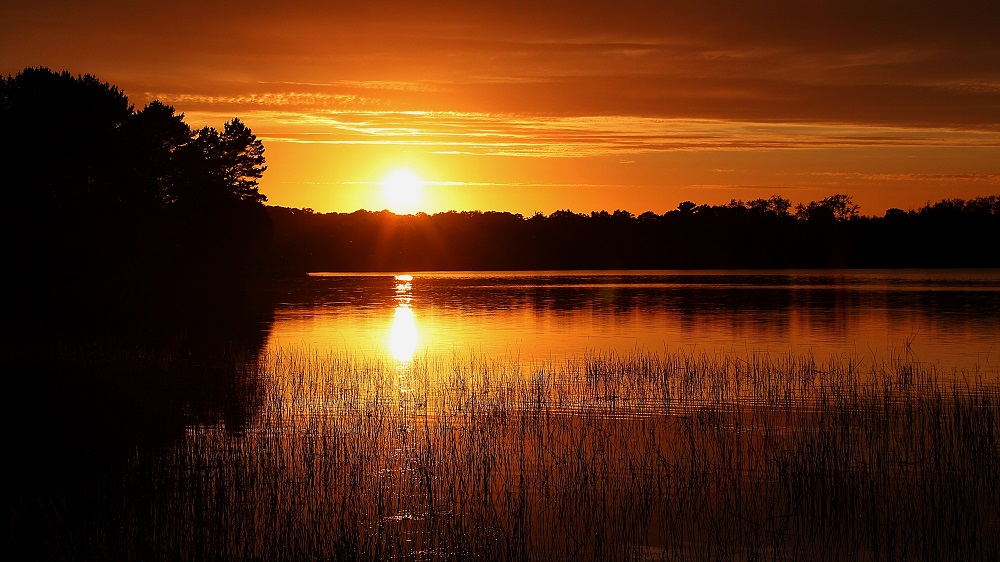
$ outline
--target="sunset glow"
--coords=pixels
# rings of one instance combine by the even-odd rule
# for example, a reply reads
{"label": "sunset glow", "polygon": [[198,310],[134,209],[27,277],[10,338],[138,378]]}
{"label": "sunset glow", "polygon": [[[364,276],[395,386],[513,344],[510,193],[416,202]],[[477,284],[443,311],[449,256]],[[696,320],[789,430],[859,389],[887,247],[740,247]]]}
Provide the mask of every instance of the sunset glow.
{"label": "sunset glow", "polygon": [[[848,192],[867,214],[880,214],[888,207],[911,208],[945,198],[986,196],[1000,191],[1000,50],[993,23],[1000,20],[1000,4],[983,0],[947,9],[918,4],[901,11],[892,3],[779,2],[726,6],[666,2],[613,4],[585,2],[439,4],[424,7],[391,0],[349,6],[253,2],[232,14],[226,7],[184,0],[167,9],[143,5],[120,11],[113,3],[59,5],[15,0],[0,7],[7,29],[0,36],[0,72],[11,73],[36,65],[96,75],[121,87],[139,108],[156,98],[175,107],[193,126],[217,125],[237,114],[265,143],[269,168],[260,185],[270,204],[335,212],[388,208],[402,213],[481,209],[523,213],[627,209],[633,213],[669,211],[685,200],[708,204],[780,195],[796,203]],[[423,179],[421,196],[414,187],[380,189],[387,170],[407,168]],[[216,31],[209,42],[195,28],[175,28],[176,15]]]}
{"label": "sunset glow", "polygon": [[856,0],[632,0],[244,1],[4,0],[0,3],[0,173],[6,297],[0,359],[7,381],[4,509],[10,560],[477,560],[985,560],[998,559],[1000,361],[1000,0],[916,2]]}

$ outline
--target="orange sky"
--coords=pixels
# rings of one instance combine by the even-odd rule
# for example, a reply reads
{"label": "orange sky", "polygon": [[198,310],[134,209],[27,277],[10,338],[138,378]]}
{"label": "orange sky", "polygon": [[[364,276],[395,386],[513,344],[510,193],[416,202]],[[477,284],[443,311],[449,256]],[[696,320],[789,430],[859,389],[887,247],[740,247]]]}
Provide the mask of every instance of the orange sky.
{"label": "orange sky", "polygon": [[0,72],[10,74],[32,65],[92,74],[121,87],[138,107],[155,98],[175,106],[192,126],[214,125],[239,115],[264,142],[269,168],[260,186],[271,204],[342,212],[389,207],[379,183],[394,168],[409,168],[426,182],[419,210],[475,209],[549,213],[557,209],[667,212],[683,200],[714,204],[779,194],[799,203],[839,192],[852,194],[865,214],[880,214],[888,207],[912,208],[941,198],[1000,194],[1000,2],[993,0],[936,2],[771,0],[752,2],[443,1],[427,3],[407,1],[165,2],[6,0],[0,7]]}

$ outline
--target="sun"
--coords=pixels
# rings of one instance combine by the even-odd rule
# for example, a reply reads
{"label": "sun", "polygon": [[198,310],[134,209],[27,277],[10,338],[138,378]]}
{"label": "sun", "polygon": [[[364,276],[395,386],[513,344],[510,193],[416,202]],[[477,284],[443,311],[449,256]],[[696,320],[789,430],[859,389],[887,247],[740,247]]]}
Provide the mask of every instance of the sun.
{"label": "sun", "polygon": [[387,174],[382,183],[382,196],[387,209],[396,213],[412,213],[416,211],[421,202],[424,182],[412,171],[408,169],[396,169]]}

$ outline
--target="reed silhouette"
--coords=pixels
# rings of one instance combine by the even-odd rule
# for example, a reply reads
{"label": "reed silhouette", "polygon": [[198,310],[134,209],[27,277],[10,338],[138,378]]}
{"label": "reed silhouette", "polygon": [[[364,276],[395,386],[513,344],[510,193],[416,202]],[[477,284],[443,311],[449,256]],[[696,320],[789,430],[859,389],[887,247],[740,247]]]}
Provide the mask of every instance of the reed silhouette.
{"label": "reed silhouette", "polygon": [[[116,469],[82,476],[64,472],[70,491],[46,489],[26,522],[23,511],[13,510],[16,545],[26,548],[26,558],[266,560],[667,560],[848,559],[993,560],[1000,552],[995,476],[1000,460],[996,422],[1000,409],[996,385],[969,372],[957,375],[899,357],[883,361],[844,357],[670,353],[593,354],[569,362],[527,367],[513,357],[455,356],[452,361],[421,357],[403,369],[388,361],[306,349],[286,349],[260,357],[256,369],[260,401],[251,423],[234,430],[226,423],[190,423],[181,438],[153,447],[140,443]],[[68,459],[57,454],[46,459],[62,464]]]}

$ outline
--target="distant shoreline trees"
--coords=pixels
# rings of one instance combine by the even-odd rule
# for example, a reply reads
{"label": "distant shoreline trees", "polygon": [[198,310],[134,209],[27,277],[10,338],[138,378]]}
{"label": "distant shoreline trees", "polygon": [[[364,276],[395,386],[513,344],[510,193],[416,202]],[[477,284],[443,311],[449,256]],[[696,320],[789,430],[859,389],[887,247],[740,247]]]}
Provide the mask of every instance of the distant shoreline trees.
{"label": "distant shoreline trees", "polygon": [[256,185],[266,169],[263,145],[239,118],[226,123],[222,132],[208,126],[194,132],[173,108],[156,100],[137,112],[121,90],[90,75],[76,76],[43,68],[26,68],[15,76],[0,77],[0,169],[4,170],[4,193],[7,202],[2,232],[9,248],[4,260],[19,276],[40,277],[55,274],[77,278],[101,278],[113,275],[230,276],[258,268],[270,237],[270,221]]}
{"label": "distant shoreline trees", "polygon": [[945,200],[913,211],[891,209],[882,217],[864,217],[849,195],[838,194],[794,207],[782,196],[711,206],[685,201],[665,214],[596,211],[585,215],[566,210],[531,216],[500,212],[454,212],[397,216],[387,211],[319,214],[307,210],[267,207],[257,184],[266,169],[263,144],[239,118],[225,123],[222,132],[208,126],[194,132],[172,107],[155,100],[137,112],[121,90],[90,75],[76,76],[43,68],[28,68],[14,76],[0,77],[0,161],[6,205],[1,228],[8,248],[3,257],[7,270],[28,284],[43,278],[91,279],[98,284],[113,277],[156,279],[227,278],[253,273],[298,273],[309,271],[484,270],[910,267],[1000,267],[1000,253],[994,249],[1000,234],[1000,196]]}
{"label": "distant shoreline trees", "polygon": [[945,200],[910,211],[891,209],[882,217],[866,217],[848,195],[837,194],[793,208],[789,200],[778,196],[746,202],[735,200],[723,205],[699,205],[687,200],[662,216],[648,211],[637,216],[622,210],[584,214],[563,210],[529,217],[505,212],[452,212],[398,216],[387,211],[319,214],[308,210],[268,207],[274,227],[272,267],[288,272],[327,271],[636,269],[1000,267],[1000,254],[995,247],[1000,237],[1000,196]]}

